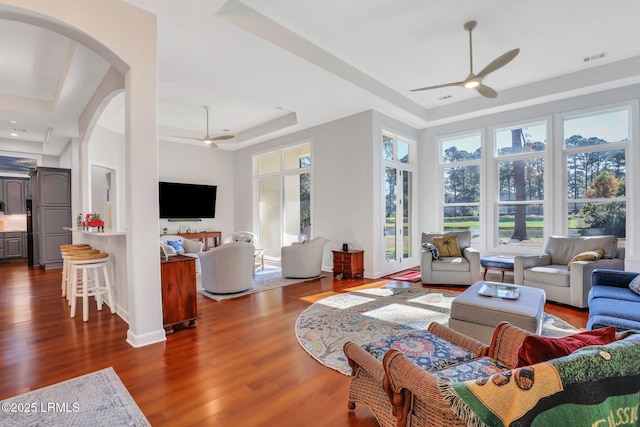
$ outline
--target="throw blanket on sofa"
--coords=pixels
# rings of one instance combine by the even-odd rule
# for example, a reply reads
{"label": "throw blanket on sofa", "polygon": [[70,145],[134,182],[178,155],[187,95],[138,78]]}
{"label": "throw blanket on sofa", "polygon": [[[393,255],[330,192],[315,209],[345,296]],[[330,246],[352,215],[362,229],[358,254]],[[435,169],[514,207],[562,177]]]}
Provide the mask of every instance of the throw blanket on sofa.
{"label": "throw blanket on sofa", "polygon": [[640,333],[630,333],[626,338],[607,345],[586,347],[568,356],[471,381],[453,383],[445,379],[439,383],[444,399],[451,404],[455,414],[472,426],[539,426],[560,425],[604,427],[615,426],[640,426]]}

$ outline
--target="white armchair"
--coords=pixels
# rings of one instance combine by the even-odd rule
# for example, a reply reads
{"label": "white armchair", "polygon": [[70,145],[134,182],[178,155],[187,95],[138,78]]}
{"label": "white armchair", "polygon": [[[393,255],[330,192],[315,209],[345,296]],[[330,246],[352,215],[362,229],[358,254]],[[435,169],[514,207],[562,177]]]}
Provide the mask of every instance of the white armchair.
{"label": "white armchair", "polygon": [[440,260],[433,259],[433,255],[431,251],[423,249],[421,256],[421,276],[423,284],[452,284],[469,285],[474,283],[480,279],[480,252],[471,247],[471,231],[462,231],[458,232],[422,233],[422,245],[429,243],[434,244],[434,238],[454,235],[458,237],[459,250],[461,256],[441,256]]}
{"label": "white armchair", "polygon": [[[549,237],[543,254],[514,256],[514,283],[544,289],[548,300],[566,304],[580,308],[588,307],[588,295],[591,288],[591,273],[595,268],[617,270],[624,270],[624,264],[625,248],[617,248],[617,237],[610,235],[603,236],[577,237],[553,236]],[[599,259],[590,260],[584,259],[571,262],[576,255],[601,250],[604,255]]]}
{"label": "white armchair", "polygon": [[199,255],[203,250],[204,244],[200,242],[187,239],[177,235],[160,235],[160,245],[162,252],[168,256],[179,254],[195,258],[196,272],[197,274],[201,273],[201,264],[199,259]]}
{"label": "white armchair", "polygon": [[248,242],[256,245],[257,240],[257,236],[253,232],[245,231],[237,231],[228,236],[224,240],[223,238],[223,243],[237,242],[239,241],[244,242]]}
{"label": "white armchair", "polygon": [[317,237],[313,239],[302,243],[295,242],[290,246],[281,247],[281,266],[283,278],[310,278],[320,276],[322,269],[322,260],[325,246],[328,241],[325,237]]}
{"label": "white armchair", "polygon": [[241,292],[249,289],[252,285],[252,275],[254,263],[254,246],[247,242],[232,242],[214,248],[200,254],[201,258],[202,272],[201,276],[202,286],[206,291],[216,294],[227,294]]}

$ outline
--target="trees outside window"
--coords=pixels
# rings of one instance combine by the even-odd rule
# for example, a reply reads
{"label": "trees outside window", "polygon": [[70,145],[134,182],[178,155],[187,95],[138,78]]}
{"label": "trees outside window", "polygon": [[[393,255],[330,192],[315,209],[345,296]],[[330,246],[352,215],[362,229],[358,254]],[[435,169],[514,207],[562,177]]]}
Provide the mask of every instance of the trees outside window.
{"label": "trees outside window", "polygon": [[444,231],[453,231],[472,230],[472,242],[478,243],[480,238],[480,200],[481,194],[480,183],[482,151],[482,140],[480,132],[441,140],[440,144],[441,156],[440,160],[444,186],[443,205]]}
{"label": "trees outside window", "polygon": [[[570,235],[593,235],[612,234],[618,237],[618,246],[625,246],[627,211],[631,205],[626,192],[627,182],[627,163],[632,141],[632,116],[637,113],[633,104],[621,104],[587,112],[567,113],[478,130],[460,135],[446,135],[439,138],[443,226],[445,230],[472,229],[473,243],[481,249],[505,252],[504,244],[515,252],[533,252],[544,245],[545,234]],[[483,140],[484,131],[488,139]]]}
{"label": "trees outside window", "polygon": [[566,161],[567,186],[566,190],[568,211],[567,226],[570,234],[583,235],[594,235],[611,234],[616,235],[623,244],[626,237],[626,160],[629,141],[629,107],[610,110],[600,111],[583,115],[565,117],[563,121],[564,149]]}
{"label": "trees outside window", "polygon": [[498,242],[502,244],[536,246],[542,246],[543,236],[543,225],[545,193],[544,189],[545,177],[545,156],[547,148],[547,122],[517,125],[509,128],[496,130],[494,134],[495,152],[495,160],[497,164],[498,176],[497,184],[499,197],[497,203],[498,216],[497,220]]}

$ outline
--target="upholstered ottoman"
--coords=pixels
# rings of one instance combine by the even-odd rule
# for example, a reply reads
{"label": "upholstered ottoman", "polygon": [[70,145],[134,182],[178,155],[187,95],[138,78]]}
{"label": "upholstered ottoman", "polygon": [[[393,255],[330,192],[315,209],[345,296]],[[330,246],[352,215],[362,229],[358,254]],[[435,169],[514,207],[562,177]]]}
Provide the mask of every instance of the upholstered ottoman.
{"label": "upholstered ottoman", "polygon": [[544,309],[546,298],[545,290],[524,286],[508,285],[519,289],[519,299],[509,299],[483,296],[478,292],[485,283],[499,286],[503,283],[478,281],[452,301],[449,327],[455,330],[485,343],[489,343],[494,329],[500,322],[506,321],[525,330],[541,335]]}

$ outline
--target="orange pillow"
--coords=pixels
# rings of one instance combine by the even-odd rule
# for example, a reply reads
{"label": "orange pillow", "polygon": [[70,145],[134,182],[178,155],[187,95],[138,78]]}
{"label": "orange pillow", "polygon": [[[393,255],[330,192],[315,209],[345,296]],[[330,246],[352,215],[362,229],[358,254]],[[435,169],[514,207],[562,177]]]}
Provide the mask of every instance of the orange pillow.
{"label": "orange pillow", "polygon": [[574,351],[583,347],[595,345],[606,345],[616,340],[616,329],[613,325],[605,328],[574,334],[566,337],[558,338],[551,338],[534,335],[527,336],[523,341],[518,350],[518,361],[515,367],[527,366],[568,355]]}

